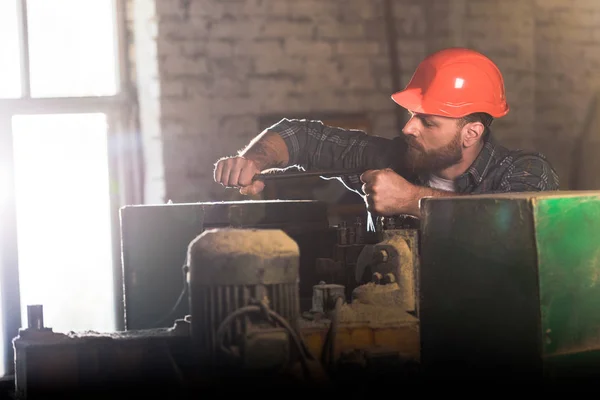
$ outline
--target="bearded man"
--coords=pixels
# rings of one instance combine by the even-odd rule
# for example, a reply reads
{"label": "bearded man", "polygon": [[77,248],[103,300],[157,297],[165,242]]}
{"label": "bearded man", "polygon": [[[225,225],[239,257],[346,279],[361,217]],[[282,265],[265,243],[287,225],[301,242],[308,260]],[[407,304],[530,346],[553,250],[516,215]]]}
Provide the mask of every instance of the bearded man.
{"label": "bearded man", "polygon": [[340,178],[347,187],[363,196],[370,212],[383,216],[408,215],[420,218],[419,200],[424,197],[456,196],[473,194],[559,190],[558,175],[543,155],[537,152],[510,150],[496,143],[492,136],[490,127],[494,119],[505,116],[509,112],[503,78],[498,68],[489,58],[478,52],[463,48],[448,48],[430,55],[420,63],[407,87],[391,96],[394,102],[408,111],[411,117],[402,130],[403,134],[392,139],[368,135],[363,131],[338,128],[324,125],[321,121],[284,119],[259,134],[236,156],[222,158],[215,163],[214,180],[227,187],[237,187],[242,194],[256,194],[264,189],[264,181],[254,179],[255,175],[265,170],[296,165],[306,170],[354,169],[361,168],[366,171],[360,175]]}

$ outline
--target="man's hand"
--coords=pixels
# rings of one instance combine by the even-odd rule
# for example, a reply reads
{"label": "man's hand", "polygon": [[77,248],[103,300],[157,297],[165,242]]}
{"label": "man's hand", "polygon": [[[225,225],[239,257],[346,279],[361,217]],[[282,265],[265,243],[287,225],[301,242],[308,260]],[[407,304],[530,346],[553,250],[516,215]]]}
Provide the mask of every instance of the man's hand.
{"label": "man's hand", "polygon": [[257,180],[253,182],[253,177],[262,171],[258,167],[255,162],[246,158],[241,156],[229,157],[220,159],[215,165],[214,178],[215,182],[219,183],[226,187],[233,187],[240,188],[240,193],[244,195],[254,195],[260,193],[264,188],[264,182]]}
{"label": "man's hand", "polygon": [[383,169],[381,170],[369,170],[362,174],[360,178],[364,184],[362,188],[366,195],[367,207],[369,211],[382,216],[390,216],[402,214],[407,214],[419,216],[419,188],[412,184],[390,169]]}

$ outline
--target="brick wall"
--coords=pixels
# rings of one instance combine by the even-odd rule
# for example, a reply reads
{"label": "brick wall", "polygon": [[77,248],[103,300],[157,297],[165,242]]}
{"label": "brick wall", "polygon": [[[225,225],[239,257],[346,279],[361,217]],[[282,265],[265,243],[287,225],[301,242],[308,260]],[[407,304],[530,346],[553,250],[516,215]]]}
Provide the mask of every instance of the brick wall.
{"label": "brick wall", "polygon": [[[535,0],[536,91],[534,143],[552,159],[561,173],[561,179],[567,188],[572,183],[583,189],[600,189],[600,178],[597,171],[600,171],[600,127],[597,122],[599,108],[593,107],[593,99],[600,89],[600,1],[592,0],[576,0],[572,2],[552,0]],[[572,170],[578,175],[575,179],[569,176]],[[581,146],[581,154],[577,151]]]}
{"label": "brick wall", "polygon": [[[158,79],[151,72],[154,62],[149,59],[148,49],[136,51],[137,79],[140,90],[148,85],[141,97],[148,96],[151,110],[142,119],[150,128],[143,131],[153,145],[146,159],[151,169],[149,186],[158,186],[161,176],[157,165],[164,164],[164,194],[158,189],[148,189],[146,202],[161,202],[171,198],[174,202],[218,200],[227,195],[237,196],[233,190],[224,195],[222,188],[212,182],[213,164],[217,157],[235,153],[264,127],[259,125],[260,116],[269,115],[308,115],[365,112],[372,124],[374,134],[391,137],[397,133],[396,114],[398,109],[391,100],[392,84],[383,17],[383,1],[315,0],[196,0],[188,2],[177,0],[142,0],[133,9],[147,3],[154,3],[154,13],[140,13],[135,19],[137,25],[155,26]],[[417,0],[395,2],[409,11],[398,13],[398,35],[405,39],[397,47],[405,69],[412,70],[425,53],[424,15]],[[158,119],[160,134],[153,132]],[[162,146],[162,163],[158,153],[158,145]],[[403,74],[403,85],[411,75]]]}
{"label": "brick wall", "polygon": [[511,110],[507,116],[496,121],[493,127],[494,133],[500,141],[508,146],[531,146],[532,134],[534,127],[535,91],[535,69],[534,26],[532,18],[532,2],[528,0],[442,0],[433,2],[434,6],[428,9],[428,19],[432,28],[428,37],[428,51],[432,52],[449,46],[464,46],[483,52],[498,65],[504,76],[508,99]]}
{"label": "brick wall", "polygon": [[[146,138],[147,202],[227,200],[229,195],[236,197],[235,191],[225,192],[212,182],[212,167],[217,157],[235,153],[263,128],[259,123],[260,116],[366,112],[373,125],[372,134],[391,137],[397,133],[396,108],[389,96],[394,89],[388,55],[382,0],[134,0],[135,75],[140,93],[143,130]],[[600,61],[600,2],[592,0],[396,0],[394,16],[401,73],[400,87],[406,84],[418,63],[426,54],[448,46],[466,46],[482,51],[496,61],[504,74],[511,111],[508,116],[495,122],[494,131],[501,142],[511,147],[537,148],[548,156],[560,174],[563,188],[569,187],[573,146],[584,129],[586,112],[600,79],[595,72]],[[591,174],[587,172],[588,187]]]}
{"label": "brick wall", "polygon": [[[594,176],[594,171],[600,168],[595,156],[600,150],[600,134],[595,127],[596,110],[592,106],[593,99],[600,85],[600,76],[597,72],[600,65],[600,2],[595,0],[430,0],[433,4],[427,10],[431,28],[428,33],[428,52],[448,46],[468,46],[486,53],[498,64],[504,75],[511,112],[493,126],[496,136],[508,146],[538,149],[547,156],[559,172],[562,188],[600,188],[600,179]],[[577,153],[582,135],[584,139],[581,153]],[[579,178],[570,177],[574,171]]]}

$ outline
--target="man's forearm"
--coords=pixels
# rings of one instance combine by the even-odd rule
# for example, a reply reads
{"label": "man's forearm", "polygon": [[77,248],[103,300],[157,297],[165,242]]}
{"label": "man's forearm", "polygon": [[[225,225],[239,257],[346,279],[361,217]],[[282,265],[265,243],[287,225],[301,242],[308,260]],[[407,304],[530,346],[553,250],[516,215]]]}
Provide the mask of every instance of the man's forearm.
{"label": "man's forearm", "polygon": [[245,149],[238,154],[253,161],[257,166],[261,170],[276,168],[285,168],[289,162],[289,154],[288,149],[283,139],[277,133],[265,130],[251,141]]}
{"label": "man's forearm", "polygon": [[420,186],[416,186],[414,197],[414,201],[411,202],[411,210],[408,210],[410,214],[420,218],[422,217],[420,207],[420,203],[422,198],[429,197],[437,198],[446,197],[450,197],[463,196],[464,194],[453,192],[440,190],[427,187]]}

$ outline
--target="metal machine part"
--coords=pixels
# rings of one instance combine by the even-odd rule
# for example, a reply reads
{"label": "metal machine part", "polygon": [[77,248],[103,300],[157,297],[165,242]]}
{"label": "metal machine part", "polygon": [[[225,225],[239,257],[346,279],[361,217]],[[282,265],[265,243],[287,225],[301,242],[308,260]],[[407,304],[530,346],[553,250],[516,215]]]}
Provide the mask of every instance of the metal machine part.
{"label": "metal machine part", "polygon": [[123,329],[130,330],[169,327],[177,320],[190,314],[184,277],[182,271],[189,243],[207,229],[226,228],[265,229],[280,229],[290,236],[300,247],[300,299],[303,310],[311,307],[312,285],[321,279],[315,274],[315,258],[330,257],[336,234],[335,228],[330,227],[325,203],[313,201],[290,200],[286,201],[240,201],[127,206],[120,209],[121,222],[123,295],[117,293],[118,303],[122,305],[120,312],[124,317]]}
{"label": "metal machine part", "polygon": [[600,315],[597,311],[600,304],[600,262],[598,240],[600,233],[600,191],[588,192],[509,193],[502,195],[483,195],[438,199],[423,199],[422,249],[420,282],[420,324],[423,341],[422,356],[424,376],[428,379],[455,378],[467,375],[475,379],[498,379],[504,384],[510,381],[531,382],[542,379],[560,382],[564,378],[579,383],[587,382],[587,378],[597,380],[600,375]]}
{"label": "metal machine part", "polygon": [[[179,320],[170,328],[109,333],[87,332],[54,332],[52,328],[38,325],[19,330],[19,335],[12,340],[15,356],[15,389],[14,398],[26,400],[60,398],[69,399],[106,397],[111,399],[130,398],[144,394],[156,395],[165,391],[172,396],[181,390],[187,368],[190,364],[189,350],[190,346],[189,323],[184,320]],[[43,307],[38,305],[28,307],[28,315],[31,320],[43,321]]]}
{"label": "metal machine part", "polygon": [[28,305],[27,308],[28,325],[28,329],[33,329],[40,330],[44,329],[43,305]]}
{"label": "metal machine part", "polygon": [[[267,385],[273,384],[269,377],[282,372],[282,367],[303,364],[299,360],[310,359],[310,365],[323,366],[338,388],[367,389],[392,381],[394,385],[414,382],[414,365],[419,382],[496,377],[537,377],[543,375],[597,379],[600,373],[599,317],[595,310],[600,301],[598,238],[600,192],[489,195],[423,200],[423,221],[419,230],[395,221],[387,226],[383,220],[380,240],[366,239],[364,244],[333,244],[332,257],[316,258],[315,266],[336,279],[310,279],[314,313],[298,314],[311,308],[296,305],[300,246],[287,253],[275,249],[275,240],[265,240],[267,234],[254,231],[252,251],[243,240],[217,240],[219,247],[203,241],[188,242],[189,278],[192,316],[171,329],[139,330],[102,336],[85,333],[76,336],[57,334],[48,329],[24,329],[14,341],[19,387],[29,391],[53,382],[118,386],[115,382],[146,385],[155,380],[186,387],[196,378],[196,363],[206,364],[205,354],[220,354],[221,362],[265,375]],[[370,272],[358,283],[355,278],[357,264],[361,264],[365,253]],[[225,383],[247,393],[252,384],[234,379]],[[39,314],[31,318],[31,327],[44,327]],[[410,273],[404,273],[412,267],[414,286],[410,290]],[[143,367],[155,375],[139,375]],[[365,388],[368,375],[374,379]]]}
{"label": "metal machine part", "polygon": [[299,362],[307,374],[309,357],[301,341],[296,324],[300,314],[298,289],[299,249],[297,243],[281,230],[229,229],[208,229],[190,243],[188,253],[191,320],[191,336],[194,355],[204,373],[216,374],[218,379],[233,373],[256,373],[262,376],[267,373],[285,374]]}
{"label": "metal machine part", "polygon": [[418,231],[409,229],[390,229],[382,232],[382,240],[376,244],[365,246],[358,258],[356,263],[355,278],[358,283],[363,284],[370,282],[378,284],[396,284],[401,295],[401,303],[405,310],[416,314],[418,310],[418,270],[419,266],[418,241]]}
{"label": "metal machine part", "polygon": [[311,312],[325,314],[334,309],[336,300],[341,297],[345,300],[345,288],[343,285],[331,284],[327,284],[322,280],[319,284],[313,287],[313,300]]}

